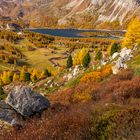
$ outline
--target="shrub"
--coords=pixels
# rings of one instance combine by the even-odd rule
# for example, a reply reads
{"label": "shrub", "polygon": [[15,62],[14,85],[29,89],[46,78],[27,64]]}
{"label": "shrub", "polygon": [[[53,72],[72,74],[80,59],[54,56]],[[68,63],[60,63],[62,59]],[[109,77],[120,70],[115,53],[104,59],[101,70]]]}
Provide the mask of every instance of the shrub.
{"label": "shrub", "polygon": [[98,72],[94,71],[96,72],[91,72],[84,75],[80,80],[82,82],[86,82],[93,81],[97,82],[101,80],[101,72],[97,71]]}
{"label": "shrub", "polygon": [[91,81],[94,82],[92,81],[98,82],[102,80],[112,74],[112,65],[108,65],[104,66],[101,70],[94,71],[86,74],[79,80],[82,82],[87,82]]}
{"label": "shrub", "polygon": [[94,92],[95,87],[95,83],[93,87],[93,83],[92,82],[92,87],[89,82],[87,83],[82,83],[75,87],[74,91],[71,98],[72,102],[88,102],[86,101],[92,100]]}
{"label": "shrub", "polygon": [[29,119],[29,121],[26,120],[24,123],[24,128],[18,131],[17,130],[5,129],[7,130],[1,129],[0,132],[0,139],[5,139],[9,140],[10,139],[25,140],[34,140],[32,139],[41,140],[47,140],[45,139],[52,140],[79,140],[84,139],[82,140],[88,139],[89,133],[89,123],[88,119],[89,117],[88,108],[87,110],[88,105],[78,105],[72,106],[66,107],[68,106],[63,106],[60,104],[54,104],[50,109],[45,111],[42,115],[41,118],[37,117],[36,117]]}
{"label": "shrub", "polygon": [[125,70],[121,70],[117,75],[114,75],[113,80],[117,81],[130,80],[132,79],[134,75],[134,71],[131,69],[123,69]]}
{"label": "shrub", "polygon": [[127,140],[135,140],[138,135],[136,133],[137,129],[139,129],[139,126],[140,120],[138,119],[140,114],[140,109],[138,108],[133,107],[129,108],[127,105],[127,107],[123,107],[113,106],[105,107],[101,106],[103,107],[97,108],[99,109],[95,111],[97,112],[92,113],[95,115],[92,115],[93,119],[92,120],[92,128],[91,132],[93,137],[93,139],[102,140],[112,140],[117,139],[119,140],[121,137],[123,140],[124,136]]}

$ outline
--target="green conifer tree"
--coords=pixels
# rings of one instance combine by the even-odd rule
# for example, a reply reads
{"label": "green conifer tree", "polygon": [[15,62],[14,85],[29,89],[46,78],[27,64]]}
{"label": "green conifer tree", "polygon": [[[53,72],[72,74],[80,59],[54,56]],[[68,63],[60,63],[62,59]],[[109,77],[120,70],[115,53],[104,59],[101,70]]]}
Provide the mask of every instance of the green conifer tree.
{"label": "green conifer tree", "polygon": [[51,75],[51,74],[48,70],[47,68],[45,71],[45,75],[46,77],[50,77]]}
{"label": "green conifer tree", "polygon": [[89,63],[90,63],[91,59],[89,52],[84,56],[83,60],[82,65],[83,63],[83,67],[86,67],[84,68],[88,67]]}
{"label": "green conifer tree", "polygon": [[67,60],[67,68],[71,68],[73,66],[73,62],[72,57],[70,54]]}
{"label": "green conifer tree", "polygon": [[119,44],[115,43],[114,43],[111,48],[110,54],[111,56],[116,52],[118,52],[121,48]]}

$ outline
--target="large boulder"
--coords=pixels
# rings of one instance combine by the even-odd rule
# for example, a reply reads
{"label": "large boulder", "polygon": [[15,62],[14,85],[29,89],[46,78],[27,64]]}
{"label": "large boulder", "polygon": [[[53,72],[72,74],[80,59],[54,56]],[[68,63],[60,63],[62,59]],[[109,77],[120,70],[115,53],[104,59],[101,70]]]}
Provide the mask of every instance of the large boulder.
{"label": "large boulder", "polygon": [[30,88],[26,86],[18,86],[16,87],[11,91],[6,99],[6,103],[8,104],[19,113],[23,116],[28,117],[35,114],[36,113],[41,113],[41,112],[49,107],[49,102],[45,97],[40,94],[37,93]]}
{"label": "large boulder", "polygon": [[8,105],[3,101],[0,101],[0,127],[2,127],[8,125],[14,126],[21,125],[22,125],[22,121],[23,121],[21,116],[14,110]]}

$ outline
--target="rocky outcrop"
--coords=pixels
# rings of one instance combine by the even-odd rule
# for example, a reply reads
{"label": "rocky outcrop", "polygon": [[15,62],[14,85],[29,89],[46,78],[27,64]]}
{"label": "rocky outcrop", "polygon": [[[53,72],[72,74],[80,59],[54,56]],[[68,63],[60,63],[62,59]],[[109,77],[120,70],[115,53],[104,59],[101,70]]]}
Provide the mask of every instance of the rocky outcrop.
{"label": "rocky outcrop", "polygon": [[113,74],[117,74],[121,69],[126,69],[127,67],[127,66],[126,62],[130,60],[133,56],[132,54],[132,50],[131,49],[123,48],[120,53],[114,53],[112,56],[111,60],[116,59],[114,58],[118,57],[116,61],[113,61],[114,65],[115,64],[112,68]]}
{"label": "rocky outcrop", "polygon": [[79,65],[75,66],[72,70],[71,68],[69,69],[70,73],[68,73],[68,74],[63,77],[67,79],[67,81],[68,81],[74,78],[80,73],[82,73],[81,69],[80,71],[80,66]]}
{"label": "rocky outcrop", "polygon": [[48,108],[49,106],[49,102],[46,98],[39,94],[35,92],[29,88],[25,86],[18,86],[16,87],[9,93],[7,98],[6,99],[6,103],[9,105],[20,114],[23,116],[28,117],[35,114],[35,113],[39,113]]}

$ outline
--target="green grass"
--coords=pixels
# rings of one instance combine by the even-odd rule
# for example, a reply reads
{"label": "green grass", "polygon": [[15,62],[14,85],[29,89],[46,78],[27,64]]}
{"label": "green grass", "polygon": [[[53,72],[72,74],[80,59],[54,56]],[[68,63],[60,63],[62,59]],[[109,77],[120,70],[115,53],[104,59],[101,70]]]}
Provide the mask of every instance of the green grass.
{"label": "green grass", "polygon": [[[49,60],[49,59],[59,57],[64,57],[64,55],[62,54],[64,51],[64,49],[60,49],[53,52],[56,52],[54,53],[53,54],[51,49],[43,48],[39,48],[41,49],[37,49],[33,51],[25,51],[22,53],[26,56],[27,60],[26,62],[31,66],[36,68],[40,70],[42,70],[48,68],[55,70],[57,68],[53,67],[53,65]],[[64,59],[60,60],[55,60],[55,62],[61,64],[59,65],[64,65],[66,60]]]}
{"label": "green grass", "polygon": [[[48,48],[38,48],[27,39],[26,38],[22,40],[20,40],[17,44],[13,44],[16,48],[20,50],[25,56],[21,61],[26,62],[27,65],[28,63],[28,66],[36,68],[40,71],[41,71],[47,68],[54,71],[58,69],[58,67],[54,67],[54,65],[49,60],[49,59],[54,58],[61,57],[59,58],[64,58],[66,55],[63,54],[69,49],[62,46],[61,47],[58,43],[54,44],[55,43],[51,44],[55,47],[54,49]],[[0,70],[12,70],[14,66],[7,63],[5,63],[0,61]],[[60,59],[56,60],[52,60],[56,63],[60,64],[60,66],[64,66],[66,62],[66,59]],[[28,45],[36,49],[32,51],[30,51],[28,50]],[[17,65],[16,69],[20,69],[22,67],[18,66]],[[55,53],[52,53],[53,52]]]}

